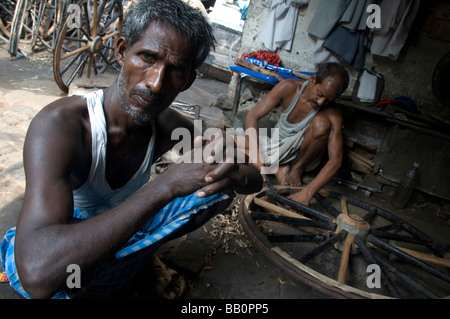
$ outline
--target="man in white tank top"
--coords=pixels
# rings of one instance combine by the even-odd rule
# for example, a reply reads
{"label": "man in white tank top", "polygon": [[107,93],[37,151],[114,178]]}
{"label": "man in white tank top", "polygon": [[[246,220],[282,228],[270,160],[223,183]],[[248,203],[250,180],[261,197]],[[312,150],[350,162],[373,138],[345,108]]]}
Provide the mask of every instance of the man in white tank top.
{"label": "man in white tank top", "polygon": [[[275,175],[280,185],[302,186],[302,174],[313,166],[317,166],[324,152],[328,150],[328,160],[315,178],[300,191],[289,197],[294,200],[305,205],[309,205],[311,199],[315,193],[328,183],[337,172],[341,166],[343,150],[343,118],[340,110],[334,102],[346,89],[349,81],[347,71],[340,65],[336,63],[328,63],[321,66],[308,82],[300,79],[292,79],[284,80],[275,86],[246,116],[245,126],[246,130],[250,128],[258,130],[258,121],[268,114],[275,108],[281,105],[281,116],[275,127],[279,129],[279,146],[276,152],[271,152],[278,156],[279,167]],[[257,158],[252,160],[260,168],[270,163],[271,150],[257,140],[255,144],[260,148],[257,153]]]}
{"label": "man in white tank top", "polygon": [[[128,11],[121,37],[117,41],[116,58],[122,69],[116,83],[107,89],[82,96],[67,97],[50,104],[40,111],[30,125],[24,147],[24,166],[26,174],[26,190],[17,226],[7,232],[0,247],[3,266],[15,290],[26,298],[67,298],[95,287],[115,289],[131,280],[123,276],[136,274],[162,243],[199,227],[213,215],[227,208],[236,192],[256,192],[262,187],[262,177],[252,165],[232,163],[217,164],[197,163],[172,164],[168,171],[149,180],[151,164],[176,144],[171,138],[172,131],[180,127],[188,129],[193,137],[193,124],[169,108],[177,94],[189,88],[196,77],[196,69],[208,55],[214,41],[211,28],[204,16],[181,1],[141,0]],[[81,275],[81,287],[68,287],[67,280],[74,265]],[[110,279],[111,273],[121,278]]]}

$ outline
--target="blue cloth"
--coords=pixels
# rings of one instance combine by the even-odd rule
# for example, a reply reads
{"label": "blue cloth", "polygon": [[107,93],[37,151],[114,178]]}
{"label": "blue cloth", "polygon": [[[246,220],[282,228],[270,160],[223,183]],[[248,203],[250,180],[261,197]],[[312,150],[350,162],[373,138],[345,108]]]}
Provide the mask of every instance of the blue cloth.
{"label": "blue cloth", "polygon": [[[96,274],[99,278],[95,280],[93,287],[90,291],[100,291],[104,288],[118,287],[128,283],[137,272],[143,268],[145,261],[149,261],[151,256],[154,254],[159,246],[160,241],[187,223],[193,215],[213,205],[229,198],[229,196],[223,193],[204,198],[198,198],[195,193],[183,198],[176,198],[162,209],[137,232],[120,250],[115,253],[115,258],[110,262],[101,268]],[[26,298],[30,298],[29,294],[24,290],[20,282],[15,263],[14,254],[15,226],[7,231],[0,245],[0,256],[2,266],[10,281],[10,284],[18,293]],[[97,215],[95,212],[83,210],[75,209],[73,216],[76,219],[87,219]],[[71,292],[64,289],[54,295],[52,298],[57,299],[67,299],[71,297]]]}

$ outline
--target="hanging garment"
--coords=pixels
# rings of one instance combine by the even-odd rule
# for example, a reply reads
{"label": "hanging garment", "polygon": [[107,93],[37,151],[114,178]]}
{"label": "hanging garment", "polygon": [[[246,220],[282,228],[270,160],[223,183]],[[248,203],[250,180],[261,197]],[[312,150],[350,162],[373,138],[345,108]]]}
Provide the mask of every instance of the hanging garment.
{"label": "hanging garment", "polygon": [[260,35],[260,39],[269,50],[274,51],[277,49],[291,50],[292,46],[292,42],[298,17],[298,6],[289,0],[267,0],[262,2],[262,4],[270,8],[270,13],[265,25]]}
{"label": "hanging garment", "polygon": [[366,11],[368,6],[374,2],[374,0],[364,0],[366,1],[358,0],[352,0],[347,9],[342,16],[339,22],[341,26],[345,27],[347,29],[352,32],[365,30],[367,26],[366,23],[367,18],[369,15]]}
{"label": "hanging garment", "polygon": [[418,11],[420,4],[420,0],[390,0],[381,2],[380,9],[382,13],[381,18],[381,29],[372,31],[373,37],[370,49],[371,53],[377,55],[387,57],[393,60],[397,59],[407,39],[410,29]]}
{"label": "hanging garment", "polygon": [[331,62],[340,62],[340,60],[328,50],[324,47],[324,42],[325,44],[326,39],[317,39],[315,46],[313,50],[312,61],[315,64],[319,64]]}
{"label": "hanging garment", "polygon": [[327,38],[330,33],[335,27],[350,4],[352,0],[335,0],[331,1],[327,0],[322,0],[308,28],[308,33],[318,38],[323,39]]}
{"label": "hanging garment", "polygon": [[352,32],[348,30],[340,25],[338,25],[332,32],[329,36],[324,43],[324,48],[328,50],[341,59],[347,63],[358,69],[364,66],[365,48],[364,44],[365,42],[365,31],[358,31]]}
{"label": "hanging garment", "polygon": [[317,64],[328,62],[336,62],[343,61],[357,68],[361,68],[364,64],[365,50],[365,34],[367,14],[366,11],[367,5],[373,3],[373,0],[339,0],[335,1],[322,1],[319,6],[308,29],[309,33],[318,38],[313,52],[312,61]]}

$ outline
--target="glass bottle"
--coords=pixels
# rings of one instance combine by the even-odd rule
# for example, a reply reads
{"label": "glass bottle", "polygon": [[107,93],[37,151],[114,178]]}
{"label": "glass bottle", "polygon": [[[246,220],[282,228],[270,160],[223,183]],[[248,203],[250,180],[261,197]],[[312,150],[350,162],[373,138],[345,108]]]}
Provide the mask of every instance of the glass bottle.
{"label": "glass bottle", "polygon": [[408,202],[414,190],[418,183],[419,179],[419,164],[414,161],[412,168],[408,169],[403,176],[400,181],[391,199],[391,203],[397,208],[404,208]]}

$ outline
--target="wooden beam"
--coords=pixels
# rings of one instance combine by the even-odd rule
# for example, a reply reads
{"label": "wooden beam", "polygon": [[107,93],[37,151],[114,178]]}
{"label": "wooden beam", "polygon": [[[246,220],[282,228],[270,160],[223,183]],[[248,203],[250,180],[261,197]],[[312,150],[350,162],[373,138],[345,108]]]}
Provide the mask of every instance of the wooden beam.
{"label": "wooden beam", "polygon": [[260,198],[255,197],[253,201],[257,205],[264,208],[268,209],[285,216],[310,220],[312,220],[298,213],[293,212],[264,200]]}

